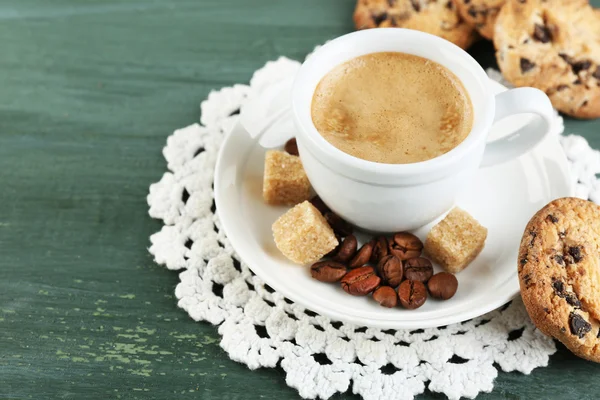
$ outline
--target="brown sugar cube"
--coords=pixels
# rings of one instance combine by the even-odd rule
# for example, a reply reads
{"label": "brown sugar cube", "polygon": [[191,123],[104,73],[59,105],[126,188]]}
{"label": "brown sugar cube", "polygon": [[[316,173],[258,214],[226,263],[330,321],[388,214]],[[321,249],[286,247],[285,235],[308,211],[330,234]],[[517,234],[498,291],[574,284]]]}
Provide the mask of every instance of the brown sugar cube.
{"label": "brown sugar cube", "polygon": [[333,231],[321,213],[308,201],[304,201],[289,210],[279,218],[272,226],[273,235],[276,246],[282,252],[285,257],[298,264],[306,264],[316,262],[332,250],[337,247],[338,241]]}
{"label": "brown sugar cube", "polygon": [[266,152],[263,182],[263,197],[266,203],[273,205],[295,205],[310,198],[310,184],[299,157],[291,155],[282,151],[270,150]]}
{"label": "brown sugar cube", "polygon": [[465,211],[459,208],[454,208],[443,220],[433,227],[427,236],[424,247],[425,251],[431,259],[439,263],[444,270],[453,274],[461,271],[465,268],[474,260],[484,247],[487,234],[487,229],[481,225],[469,214]]}

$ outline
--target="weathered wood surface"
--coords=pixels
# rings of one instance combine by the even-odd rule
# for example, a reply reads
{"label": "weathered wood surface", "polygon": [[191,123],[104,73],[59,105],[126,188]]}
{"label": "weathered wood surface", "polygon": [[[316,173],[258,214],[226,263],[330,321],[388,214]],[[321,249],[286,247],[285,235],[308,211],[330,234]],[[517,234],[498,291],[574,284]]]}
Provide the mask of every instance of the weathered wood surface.
{"label": "weathered wood surface", "polygon": [[[248,81],[253,71],[280,54],[300,59],[317,44],[351,30],[352,1],[147,0],[3,0],[0,9],[0,398],[67,398],[136,398],[269,399],[296,398],[296,392],[285,385],[283,371],[274,369],[252,371],[232,361],[219,347],[216,328],[206,323],[195,323],[177,308],[173,293],[178,275],[154,264],[147,250],[149,235],[160,229],[160,223],[148,218],[145,198],[149,184],[159,179],[166,167],[160,151],[171,131],[198,120],[198,104],[213,88]],[[562,346],[548,368],[539,369],[529,376],[501,373],[493,392],[481,398],[595,398],[600,389],[599,366],[574,358]],[[567,130],[585,135],[595,147],[600,147],[599,122],[568,121]],[[473,52],[483,64],[494,62],[490,44],[478,43]],[[357,398],[349,393],[335,398]],[[423,398],[441,397],[428,392]]]}

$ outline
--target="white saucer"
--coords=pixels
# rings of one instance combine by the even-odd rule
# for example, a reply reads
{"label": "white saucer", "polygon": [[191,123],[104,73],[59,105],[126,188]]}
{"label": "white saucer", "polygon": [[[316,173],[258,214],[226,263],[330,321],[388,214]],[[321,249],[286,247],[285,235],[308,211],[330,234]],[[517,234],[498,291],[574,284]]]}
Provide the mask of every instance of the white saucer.
{"label": "white saucer", "polygon": [[[270,225],[289,208],[265,205],[262,200],[262,180],[265,149],[258,144],[260,137],[252,138],[241,130],[234,130],[224,139],[215,170],[215,202],[222,226],[233,247],[254,273],[281,294],[310,310],[334,319],[361,325],[386,329],[413,329],[442,326],[474,318],[501,306],[518,294],[517,260],[518,246],[526,224],[533,214],[552,199],[572,195],[572,184],[569,176],[567,159],[556,136],[550,136],[534,150],[511,162],[488,168],[480,169],[470,189],[464,192],[457,201],[457,205],[465,209],[489,229],[485,249],[468,268],[457,275],[459,286],[457,294],[448,301],[429,300],[418,310],[389,309],[381,307],[370,297],[354,297],[345,293],[338,284],[325,284],[311,278],[308,266],[298,266],[285,259],[275,246]],[[493,138],[509,134],[528,121],[527,115],[505,119],[494,127]],[[424,227],[415,233],[423,239],[430,227]],[[502,85],[492,82],[499,92],[506,89]],[[364,241],[368,236],[357,235]]]}

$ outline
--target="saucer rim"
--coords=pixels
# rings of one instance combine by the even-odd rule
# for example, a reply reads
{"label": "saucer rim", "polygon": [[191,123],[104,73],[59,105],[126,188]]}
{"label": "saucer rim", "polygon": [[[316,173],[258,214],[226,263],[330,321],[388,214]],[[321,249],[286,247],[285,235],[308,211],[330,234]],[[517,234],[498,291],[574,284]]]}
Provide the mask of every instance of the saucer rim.
{"label": "saucer rim", "polygon": [[[463,322],[482,315],[494,310],[514,299],[520,292],[518,279],[514,279],[517,274],[517,270],[504,281],[494,287],[503,291],[504,295],[500,295],[482,305],[465,310],[465,306],[455,312],[434,318],[430,320],[414,319],[391,320],[386,318],[357,316],[319,306],[318,304],[307,301],[306,296],[300,296],[284,287],[278,284],[278,280],[272,278],[259,267],[249,264],[247,260],[256,259],[250,252],[256,252],[254,241],[246,238],[239,238],[233,226],[236,222],[231,220],[231,216],[222,214],[223,206],[221,192],[225,189],[221,187],[224,183],[220,176],[223,171],[224,155],[228,146],[236,132],[240,134],[234,127],[223,140],[215,167],[214,190],[216,209],[224,232],[227,236],[232,247],[251,270],[267,284],[284,296],[305,308],[330,318],[358,325],[384,329],[405,329],[428,328]],[[556,148],[562,156],[561,158],[563,182],[567,192],[566,196],[573,196],[574,186],[572,181],[569,177],[569,164],[557,136],[546,138],[543,142]],[[240,137],[236,139],[247,141],[249,145],[257,143],[261,137],[251,138],[247,134],[245,138]],[[538,146],[520,157],[541,157],[535,154]],[[237,164],[246,163],[248,154],[244,154]],[[468,306],[481,296],[477,296],[466,303]],[[492,80],[500,88],[507,90],[504,86]],[[238,146],[238,151],[247,147]],[[238,188],[237,195],[241,194]],[[235,177],[237,182],[240,177]]]}

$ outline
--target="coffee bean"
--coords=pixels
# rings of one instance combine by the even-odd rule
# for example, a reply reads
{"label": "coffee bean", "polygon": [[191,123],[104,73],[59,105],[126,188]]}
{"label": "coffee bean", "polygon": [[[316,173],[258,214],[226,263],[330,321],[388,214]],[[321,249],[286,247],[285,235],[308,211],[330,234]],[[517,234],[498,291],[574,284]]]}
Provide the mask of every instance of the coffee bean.
{"label": "coffee bean", "polygon": [[387,255],[380,260],[377,266],[378,271],[384,282],[386,282],[389,286],[396,287],[400,284],[403,278],[403,268],[402,261],[393,255]]}
{"label": "coffee bean", "polygon": [[383,257],[387,256],[389,251],[388,248],[388,239],[384,236],[380,236],[374,239],[374,246],[371,258],[371,262],[378,263]]}
{"label": "coffee bean", "polygon": [[341,283],[343,290],[352,295],[359,296],[363,296],[370,293],[379,286],[381,279],[376,274],[374,269],[369,266],[365,266],[351,270],[345,274],[341,281]]}
{"label": "coffee bean", "polygon": [[316,279],[322,282],[336,282],[340,280],[346,274],[347,270],[345,265],[339,262],[328,260],[326,261],[321,261],[316,263],[311,266],[311,276]]}
{"label": "coffee bean", "polygon": [[404,275],[406,279],[411,280],[419,281],[425,283],[432,277],[433,273],[433,267],[431,261],[422,257],[418,257],[406,260],[404,266]]}
{"label": "coffee bean", "polygon": [[349,264],[349,268],[357,268],[362,266],[368,263],[371,257],[373,248],[373,241],[365,243],[358,252],[352,259]]}
{"label": "coffee bean", "polygon": [[310,199],[309,202],[323,214],[324,214],[330,211],[329,207],[323,202],[321,198],[317,195]]}
{"label": "coffee bean", "polygon": [[395,234],[389,242],[388,250],[390,254],[394,255],[400,259],[400,260],[404,260],[412,258],[419,257],[423,248],[423,244],[419,238],[412,234],[407,232],[401,232]]}
{"label": "coffee bean", "polygon": [[340,236],[345,237],[353,233],[353,229],[352,225],[333,212],[330,211],[325,213],[325,217],[327,221],[335,233],[339,234]]}
{"label": "coffee bean", "polygon": [[454,275],[446,272],[441,272],[432,276],[427,283],[429,291],[432,297],[444,300],[450,299],[456,293],[458,286],[458,281]]}
{"label": "coffee bean", "polygon": [[299,156],[299,153],[296,138],[291,138],[293,139],[288,140],[285,145],[284,150],[288,153],[295,156]]}
{"label": "coffee bean", "polygon": [[414,309],[418,308],[424,304],[427,298],[427,290],[424,284],[418,281],[405,280],[405,281],[401,283],[398,289],[398,295],[401,305],[405,308],[410,309]]}
{"label": "coffee bean", "polygon": [[348,235],[343,241],[337,253],[333,258],[336,261],[346,263],[354,257],[357,251],[357,238],[353,235]]}
{"label": "coffee bean", "polygon": [[398,302],[398,297],[396,291],[392,287],[388,286],[379,286],[373,293],[373,299],[378,302],[382,306],[392,308],[396,306]]}

